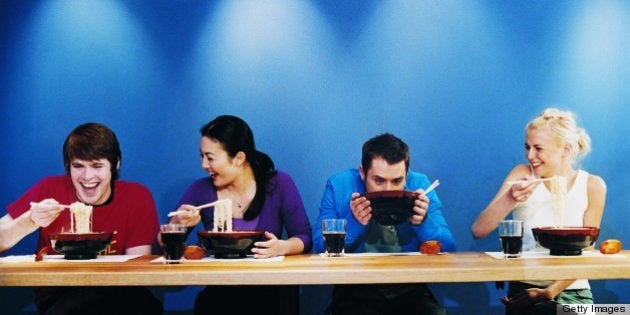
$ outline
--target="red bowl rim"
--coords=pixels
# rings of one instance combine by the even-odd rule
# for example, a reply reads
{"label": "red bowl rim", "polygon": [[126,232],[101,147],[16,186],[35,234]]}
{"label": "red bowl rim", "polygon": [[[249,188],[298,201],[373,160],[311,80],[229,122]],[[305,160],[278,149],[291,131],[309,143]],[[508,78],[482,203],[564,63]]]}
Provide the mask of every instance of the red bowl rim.
{"label": "red bowl rim", "polygon": [[242,238],[261,235],[265,232],[263,231],[258,230],[248,231],[244,231],[222,232],[216,232],[209,230],[204,230],[202,231],[198,231],[198,236],[205,237],[223,237]]}
{"label": "red bowl rim", "polygon": [[111,238],[113,234],[110,230],[105,232],[101,232],[79,233],[63,232],[55,233],[50,233],[48,237],[52,240],[60,241],[71,241],[94,240],[107,240]]}
{"label": "red bowl rim", "polygon": [[390,190],[388,191],[376,191],[363,194],[363,197],[366,197],[367,199],[378,198],[400,198],[404,197],[412,199],[416,199],[419,194],[419,193],[414,191],[396,190]]}
{"label": "red bowl rim", "polygon": [[536,234],[547,234],[556,235],[577,234],[575,233],[584,234],[590,234],[590,235],[598,233],[601,230],[597,227],[581,226],[547,226],[543,227],[538,227],[532,228],[532,232]]}

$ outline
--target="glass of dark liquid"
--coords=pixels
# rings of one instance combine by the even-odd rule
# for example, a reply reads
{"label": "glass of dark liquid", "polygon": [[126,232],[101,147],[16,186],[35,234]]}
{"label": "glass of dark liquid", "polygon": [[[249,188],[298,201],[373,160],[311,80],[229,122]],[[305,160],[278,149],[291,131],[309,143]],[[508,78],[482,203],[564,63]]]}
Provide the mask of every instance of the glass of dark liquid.
{"label": "glass of dark liquid", "polygon": [[325,219],[321,221],[322,226],[322,230],[325,244],[325,255],[329,257],[336,257],[344,255],[344,250],[346,231],[346,225],[347,223],[345,219]]}
{"label": "glass of dark liquid", "polygon": [[161,239],[163,246],[165,263],[170,264],[177,264],[183,262],[186,245],[185,243],[186,239],[186,226],[181,224],[165,224],[160,226],[161,230]]}
{"label": "glass of dark liquid", "polygon": [[521,256],[522,249],[523,227],[523,220],[504,220],[500,222],[498,228],[501,242],[502,250],[504,258],[517,258]]}

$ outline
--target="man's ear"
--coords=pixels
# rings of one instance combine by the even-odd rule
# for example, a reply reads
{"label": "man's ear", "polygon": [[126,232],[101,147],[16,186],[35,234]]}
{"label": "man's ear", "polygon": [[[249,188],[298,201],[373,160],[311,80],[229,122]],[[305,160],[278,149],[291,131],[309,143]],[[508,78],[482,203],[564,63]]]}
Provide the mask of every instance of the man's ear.
{"label": "man's ear", "polygon": [[366,178],[366,174],[365,174],[362,166],[359,166],[359,170],[360,176],[363,182],[364,181],[365,183]]}

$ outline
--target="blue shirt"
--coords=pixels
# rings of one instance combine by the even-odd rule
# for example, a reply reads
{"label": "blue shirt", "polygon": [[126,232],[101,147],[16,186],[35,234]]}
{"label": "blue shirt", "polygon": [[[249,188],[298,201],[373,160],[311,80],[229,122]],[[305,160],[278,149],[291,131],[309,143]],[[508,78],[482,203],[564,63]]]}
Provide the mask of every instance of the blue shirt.
{"label": "blue shirt", "polygon": [[[366,192],[365,184],[361,178],[358,169],[350,169],[335,175],[328,179],[321,202],[317,221],[313,226],[313,244],[315,251],[319,253],[324,251],[323,237],[320,223],[322,219],[343,218],[347,219],[347,227],[345,243],[345,251],[349,253],[363,252],[369,225],[362,225],[353,215],[350,208],[350,201],[352,193],[356,192],[362,194]],[[408,220],[401,224],[395,226],[402,250],[406,252],[419,251],[419,245],[423,242],[429,240],[437,240],[442,244],[441,251],[448,252],[455,251],[455,242],[453,236],[446,223],[441,211],[442,205],[435,191],[430,191],[427,196],[429,200],[429,206],[426,217],[420,225],[413,225]],[[405,190],[414,191],[420,188],[425,189],[431,184],[426,175],[410,171],[407,176],[405,184]]]}

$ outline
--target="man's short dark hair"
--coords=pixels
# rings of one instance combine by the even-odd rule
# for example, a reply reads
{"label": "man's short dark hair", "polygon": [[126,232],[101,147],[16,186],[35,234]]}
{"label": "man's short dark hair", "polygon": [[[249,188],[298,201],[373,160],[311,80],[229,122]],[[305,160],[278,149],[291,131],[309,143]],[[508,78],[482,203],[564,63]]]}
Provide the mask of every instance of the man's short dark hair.
{"label": "man's short dark hair", "polygon": [[404,161],[407,172],[409,168],[409,150],[408,145],[399,138],[389,133],[384,133],[370,139],[363,144],[362,151],[362,167],[365,174],[370,168],[373,160],[378,157],[382,158],[390,165]]}

